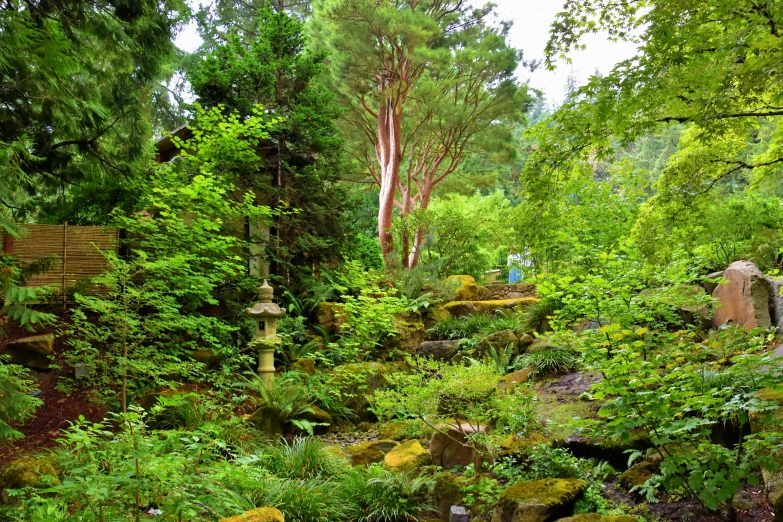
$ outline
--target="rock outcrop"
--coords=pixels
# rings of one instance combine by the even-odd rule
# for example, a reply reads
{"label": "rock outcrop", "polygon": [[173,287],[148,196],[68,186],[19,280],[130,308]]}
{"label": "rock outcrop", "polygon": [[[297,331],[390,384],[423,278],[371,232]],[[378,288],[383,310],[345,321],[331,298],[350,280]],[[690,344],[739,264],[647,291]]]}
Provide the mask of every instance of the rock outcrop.
{"label": "rock outcrop", "polygon": [[475,280],[472,276],[464,275],[454,275],[446,278],[446,284],[452,288],[454,292],[454,296],[453,300],[460,301],[474,301],[478,299],[478,288]]}
{"label": "rock outcrop", "polygon": [[427,449],[422,446],[418,440],[410,440],[402,443],[395,447],[385,455],[384,460],[385,467],[394,472],[413,471],[432,463],[432,459]]}
{"label": "rock outcrop", "polygon": [[353,445],[344,447],[343,450],[348,457],[352,465],[366,466],[367,465],[384,461],[387,454],[399,446],[398,442],[390,440],[378,440],[374,441],[368,441]]}
{"label": "rock outcrop", "polygon": [[478,314],[493,314],[499,310],[511,310],[519,308],[524,309],[538,302],[538,298],[534,297],[520,297],[522,298],[480,301],[455,301],[448,303],[441,308],[451,316],[460,317]]}
{"label": "rock outcrop", "polygon": [[240,515],[222,519],[220,522],[286,522],[283,513],[274,508],[266,507],[261,508],[257,508]]}
{"label": "rock outcrop", "polygon": [[516,334],[511,330],[502,330],[486,336],[478,342],[472,351],[474,358],[481,359],[487,356],[490,352],[490,347],[494,348],[496,352],[500,353],[510,345],[513,353],[518,353],[518,340]]}
{"label": "rock outcrop", "polygon": [[416,350],[417,355],[428,357],[440,361],[448,361],[458,353],[460,340],[443,340],[441,341],[429,341],[421,343]]}
{"label": "rock outcrop", "polygon": [[461,431],[453,428],[444,428],[443,430],[434,432],[429,444],[429,452],[432,457],[432,461],[434,465],[443,467],[445,469],[450,469],[456,466],[467,466],[474,463],[477,459],[477,453],[472,443],[465,435],[472,429],[466,425]]}
{"label": "rock outcrop", "polygon": [[712,295],[720,301],[715,310],[713,319],[714,325],[718,327],[727,324],[738,325],[749,329],[759,327],[768,327],[772,325],[769,309],[769,286],[762,273],[754,264],[748,261],[738,261],[729,265],[722,276],[728,281],[717,286]]}
{"label": "rock outcrop", "polygon": [[546,479],[542,480],[519,482],[508,487],[502,492],[492,520],[496,522],[550,522],[570,513],[575,502],[588,486],[586,481],[575,479]]}
{"label": "rock outcrop", "polygon": [[51,362],[51,357],[54,353],[54,345],[55,337],[51,334],[45,334],[18,339],[7,344],[4,352],[9,358],[9,362],[31,368],[43,370],[48,370]]}

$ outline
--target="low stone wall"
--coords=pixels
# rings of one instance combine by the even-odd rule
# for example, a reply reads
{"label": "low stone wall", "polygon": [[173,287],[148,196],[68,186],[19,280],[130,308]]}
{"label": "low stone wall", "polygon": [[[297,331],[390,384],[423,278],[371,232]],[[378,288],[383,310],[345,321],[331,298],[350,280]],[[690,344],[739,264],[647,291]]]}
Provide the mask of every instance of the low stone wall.
{"label": "low stone wall", "polygon": [[483,301],[488,300],[499,300],[512,299],[526,297],[537,297],[537,289],[535,284],[525,283],[518,283],[516,284],[493,284],[478,287],[478,299]]}

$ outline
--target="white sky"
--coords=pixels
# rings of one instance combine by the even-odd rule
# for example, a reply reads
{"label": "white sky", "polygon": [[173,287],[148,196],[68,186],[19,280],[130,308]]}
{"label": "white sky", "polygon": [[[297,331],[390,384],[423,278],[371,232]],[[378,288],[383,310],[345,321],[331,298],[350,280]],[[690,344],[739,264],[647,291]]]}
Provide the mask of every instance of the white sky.
{"label": "white sky", "polygon": [[[532,87],[543,90],[548,100],[558,105],[564,100],[567,78],[572,71],[580,84],[585,82],[596,70],[606,75],[617,62],[635,55],[635,49],[632,44],[610,42],[605,35],[590,35],[583,40],[588,49],[571,54],[572,64],[559,63],[556,71],[548,71],[542,67],[533,72],[520,68],[518,74],[521,81],[527,81]],[[562,10],[563,0],[493,0],[498,6],[498,13],[502,19],[514,21],[509,37],[511,45],[523,51],[525,60],[542,59],[549,32],[550,26],[558,12]],[[194,51],[201,43],[195,24],[191,24],[178,35],[175,42],[180,48],[188,52]]]}

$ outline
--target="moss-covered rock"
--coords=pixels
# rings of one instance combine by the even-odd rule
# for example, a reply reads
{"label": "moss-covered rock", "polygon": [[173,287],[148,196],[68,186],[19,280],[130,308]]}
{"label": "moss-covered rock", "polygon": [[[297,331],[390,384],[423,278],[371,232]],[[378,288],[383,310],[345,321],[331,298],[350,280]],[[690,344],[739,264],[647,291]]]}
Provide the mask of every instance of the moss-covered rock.
{"label": "moss-covered rock", "polygon": [[285,522],[284,515],[278,510],[274,508],[265,507],[263,508],[257,508],[240,515],[222,519],[220,522]]}
{"label": "moss-covered rock", "polygon": [[59,484],[56,471],[52,464],[47,460],[39,458],[25,457],[20,459],[13,461],[4,466],[0,472],[0,490],[11,489],[34,488]]}
{"label": "moss-covered rock", "polygon": [[383,462],[386,455],[400,444],[398,442],[390,440],[378,440],[374,441],[368,441],[344,447],[343,450],[353,466],[364,466],[375,463]]}
{"label": "moss-covered rock", "polygon": [[431,435],[433,430],[421,422],[413,420],[398,420],[384,423],[377,426],[376,428],[381,439],[400,441],[407,440],[415,438],[420,439],[428,439]]}
{"label": "moss-covered rock", "polygon": [[555,522],[638,522],[638,519],[634,517],[626,515],[604,515],[592,513],[588,514],[580,514],[569,517],[559,519]]}
{"label": "moss-covered rock", "polygon": [[211,367],[216,365],[224,358],[222,354],[216,353],[211,349],[202,349],[193,351],[189,354],[189,358],[196,361],[206,365],[206,366]]}
{"label": "moss-covered rock", "polygon": [[535,367],[531,365],[506,375],[498,380],[497,387],[498,391],[502,393],[509,392],[509,393],[513,391],[517,385],[528,382],[535,371]]}
{"label": "moss-covered rock", "polygon": [[558,349],[559,347],[547,339],[545,338],[537,338],[526,348],[525,353],[534,353],[552,349]]}
{"label": "moss-covered rock", "polygon": [[588,486],[586,481],[575,479],[546,479],[542,480],[519,482],[508,487],[501,493],[493,520],[501,522],[548,522],[570,513],[575,502]]}
{"label": "moss-covered rock", "polygon": [[513,353],[518,353],[518,341],[517,337],[512,330],[502,330],[483,337],[472,350],[472,358],[482,359],[490,354],[490,348],[494,348],[497,353],[501,352],[511,345]]}
{"label": "moss-covered rock", "polygon": [[402,443],[395,447],[384,456],[384,465],[390,470],[395,472],[408,471],[413,471],[427,465],[432,464],[432,459],[427,449],[424,448],[418,440],[410,440]]}
{"label": "moss-covered rock", "polygon": [[627,470],[621,474],[618,481],[619,485],[629,491],[633,488],[644,484],[655,475],[660,473],[659,463],[661,459],[650,458],[648,457],[636,463]]}
{"label": "moss-covered rock", "polygon": [[22,338],[8,343],[5,348],[5,353],[9,358],[9,362],[31,368],[44,370],[48,370],[51,363],[51,358],[54,353],[54,344],[55,338],[53,334],[46,334]]}
{"label": "moss-covered rock", "polygon": [[493,314],[498,310],[524,309],[538,302],[538,298],[532,297],[524,297],[520,298],[483,301],[455,301],[445,304],[443,308],[449,315],[459,317],[478,314]]}
{"label": "moss-covered rock", "polygon": [[[313,433],[318,434],[322,434],[327,432],[333,423],[332,415],[315,405],[308,406],[309,410],[305,412],[298,418],[307,421],[313,424]],[[298,435],[303,435],[307,432],[296,426],[296,423],[290,423],[285,426],[285,431]]]}
{"label": "moss-covered rock", "polygon": [[416,314],[409,314],[407,315],[397,315],[394,319],[394,328],[395,334],[389,338],[384,344],[384,348],[389,349],[396,348],[407,353],[411,354],[415,353],[420,344],[427,338],[427,331],[421,317]]}
{"label": "moss-covered rock", "polygon": [[499,456],[503,456],[526,457],[534,446],[550,442],[550,439],[544,434],[538,431],[534,431],[524,436],[511,435],[505,439],[500,444]]}
{"label": "moss-covered rock", "polygon": [[309,375],[315,375],[316,371],[316,363],[315,359],[311,358],[298,358],[292,365],[290,370]]}
{"label": "moss-covered rock", "polygon": [[453,289],[454,293],[453,299],[456,301],[476,301],[478,298],[478,287],[475,280],[472,276],[464,275],[454,275],[446,278],[446,284]]}
{"label": "moss-covered rock", "polygon": [[346,315],[344,304],[329,302],[322,302],[318,304],[316,311],[316,319],[319,325],[320,325],[331,334],[336,334],[340,332],[342,328],[342,324]]}
{"label": "moss-covered rock", "polygon": [[283,424],[279,411],[273,408],[265,406],[259,408],[246,419],[251,425],[260,431],[273,438],[280,438],[284,435]]}
{"label": "moss-covered rock", "polygon": [[448,521],[450,513],[451,506],[461,504],[463,498],[461,489],[468,479],[456,476],[449,472],[440,472],[435,475],[434,485],[431,491],[429,502],[436,508],[441,520]]}

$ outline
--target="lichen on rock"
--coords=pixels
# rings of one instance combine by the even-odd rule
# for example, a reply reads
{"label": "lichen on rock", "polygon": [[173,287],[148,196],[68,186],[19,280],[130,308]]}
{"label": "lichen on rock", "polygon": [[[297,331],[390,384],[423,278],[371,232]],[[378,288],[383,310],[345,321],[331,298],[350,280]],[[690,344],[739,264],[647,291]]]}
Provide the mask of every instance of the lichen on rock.
{"label": "lichen on rock", "polygon": [[418,440],[410,440],[402,443],[394,448],[385,455],[384,460],[384,465],[390,470],[395,472],[412,471],[432,463],[432,458],[427,449],[424,448]]}
{"label": "lichen on rock", "polygon": [[277,509],[268,507],[263,507],[261,508],[254,509],[243,514],[222,519],[220,522],[285,522],[284,514]]}

